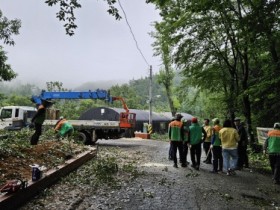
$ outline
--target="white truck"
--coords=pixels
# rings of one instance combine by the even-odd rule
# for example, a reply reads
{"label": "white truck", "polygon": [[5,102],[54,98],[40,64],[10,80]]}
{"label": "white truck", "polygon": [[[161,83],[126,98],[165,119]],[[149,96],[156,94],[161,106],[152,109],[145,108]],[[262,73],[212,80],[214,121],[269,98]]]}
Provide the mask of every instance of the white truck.
{"label": "white truck", "polygon": [[[117,139],[123,136],[123,135],[127,129],[131,129],[124,126],[121,121],[96,120],[68,120],[73,126],[76,131],[78,131],[78,140],[86,144],[93,144],[99,139]],[[0,109],[0,129],[3,129],[13,131],[19,130],[24,127],[28,127],[31,123],[32,118],[38,109],[33,107],[21,106],[5,106]],[[44,123],[44,127],[53,127],[57,122],[58,115],[54,118],[52,118],[57,120],[51,120],[47,119]],[[130,118],[128,118],[130,123],[135,122],[135,114],[130,113]],[[60,113],[56,111],[58,110],[47,110],[47,113],[52,113],[52,111],[55,111],[56,115]],[[124,125],[126,125],[127,122],[124,122]]]}
{"label": "white truck", "polygon": [[31,125],[31,120],[35,113],[36,113],[37,109],[33,107],[25,106],[5,106],[0,109],[0,129],[8,128],[10,126],[14,126],[14,130],[20,129],[29,125],[30,123]]}

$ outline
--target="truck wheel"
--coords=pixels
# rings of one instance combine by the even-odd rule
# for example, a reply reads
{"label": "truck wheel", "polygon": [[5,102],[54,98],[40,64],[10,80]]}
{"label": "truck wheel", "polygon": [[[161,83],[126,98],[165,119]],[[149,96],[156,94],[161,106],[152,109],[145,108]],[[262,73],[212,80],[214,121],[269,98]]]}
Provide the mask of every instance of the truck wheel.
{"label": "truck wheel", "polygon": [[79,132],[78,137],[78,141],[81,142],[86,145],[90,143],[90,135],[86,132]]}

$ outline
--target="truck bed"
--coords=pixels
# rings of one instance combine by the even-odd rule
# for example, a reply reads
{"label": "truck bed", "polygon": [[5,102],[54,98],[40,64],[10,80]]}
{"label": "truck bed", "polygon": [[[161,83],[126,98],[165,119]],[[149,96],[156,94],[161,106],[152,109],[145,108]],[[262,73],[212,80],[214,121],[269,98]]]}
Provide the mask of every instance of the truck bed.
{"label": "truck bed", "polygon": [[[87,128],[105,128],[109,129],[114,128],[119,128],[119,121],[105,121],[87,120],[68,120],[73,126],[75,128],[82,128],[80,127]],[[45,120],[43,125],[46,125],[55,126],[58,120]]]}

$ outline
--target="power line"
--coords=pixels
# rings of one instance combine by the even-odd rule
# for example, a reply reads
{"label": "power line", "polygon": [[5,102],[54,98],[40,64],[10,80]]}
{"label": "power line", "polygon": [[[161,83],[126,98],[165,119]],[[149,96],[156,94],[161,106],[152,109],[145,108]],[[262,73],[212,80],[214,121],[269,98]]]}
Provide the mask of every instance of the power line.
{"label": "power line", "polygon": [[142,52],[139,46],[135,36],[129,23],[127,18],[126,13],[123,8],[121,4],[120,0],[118,0],[118,3],[124,15],[126,23],[128,26],[131,34],[135,42],[137,50],[139,51],[142,57],[147,65],[150,66]]}

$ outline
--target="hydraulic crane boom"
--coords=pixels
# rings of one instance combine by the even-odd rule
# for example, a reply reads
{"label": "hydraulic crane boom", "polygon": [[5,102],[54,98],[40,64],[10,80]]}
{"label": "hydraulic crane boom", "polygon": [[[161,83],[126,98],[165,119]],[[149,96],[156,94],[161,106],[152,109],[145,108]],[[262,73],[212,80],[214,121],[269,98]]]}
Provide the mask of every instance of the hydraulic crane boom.
{"label": "hydraulic crane boom", "polygon": [[60,91],[56,92],[57,91],[48,91],[42,90],[41,94],[38,96],[32,96],[31,101],[37,104],[41,104],[42,102],[42,100],[61,99],[98,99],[105,100],[109,102],[111,102],[113,101],[111,96],[110,95],[109,91],[96,89],[98,90],[94,91],[67,91],[69,92],[64,91]]}
{"label": "hydraulic crane boom", "polygon": [[123,107],[127,114],[128,112],[129,114],[129,110],[123,98],[121,97],[112,97],[112,99],[113,101],[118,100],[122,102]]}
{"label": "hydraulic crane boom", "polygon": [[125,111],[120,113],[120,127],[123,128],[132,128],[135,126],[136,114],[134,113],[130,113],[130,112],[123,98],[121,97],[111,97],[110,95],[110,91],[102,90],[98,89],[95,91],[86,91],[82,92],[76,91],[57,91],[59,92],[53,91],[47,91],[43,90],[40,95],[36,96],[32,96],[31,100],[35,103],[37,104],[41,104],[42,100],[63,99],[96,99],[105,100],[112,103],[113,101],[118,100],[122,102],[123,107]]}

